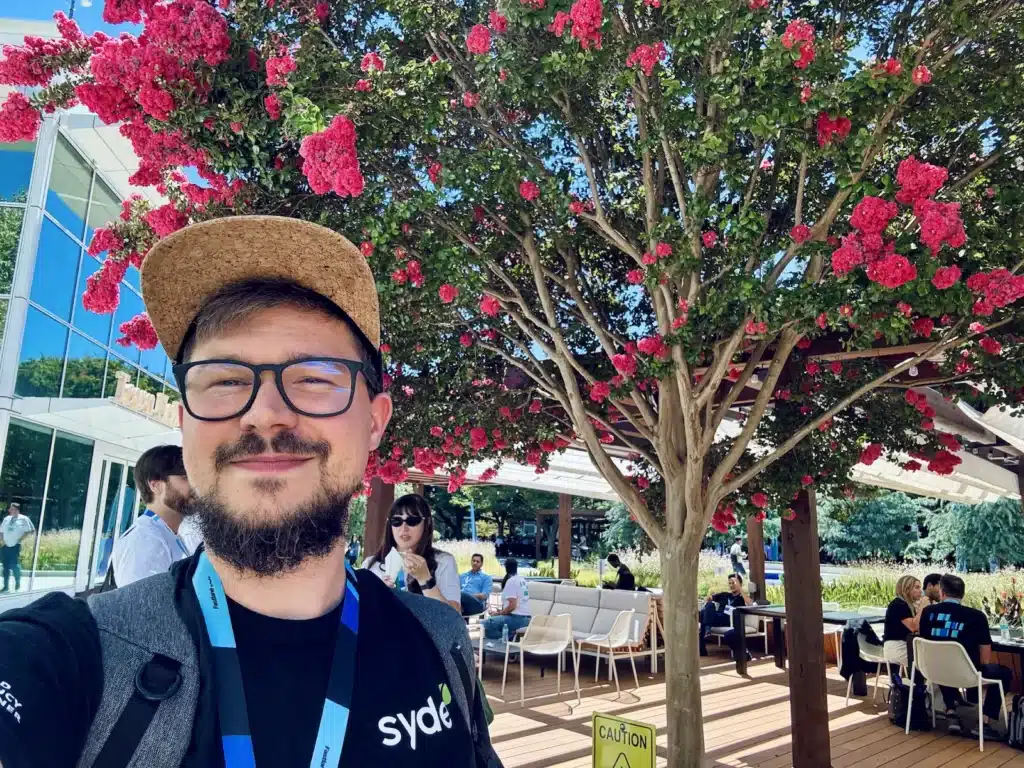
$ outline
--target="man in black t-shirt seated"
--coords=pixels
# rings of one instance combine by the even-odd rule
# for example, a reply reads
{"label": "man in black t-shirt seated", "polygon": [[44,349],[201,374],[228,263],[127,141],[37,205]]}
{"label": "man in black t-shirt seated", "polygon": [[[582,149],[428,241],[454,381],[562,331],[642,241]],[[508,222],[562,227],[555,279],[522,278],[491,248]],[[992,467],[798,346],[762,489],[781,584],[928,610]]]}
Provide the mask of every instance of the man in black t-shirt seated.
{"label": "man in black t-shirt seated", "polygon": [[[956,642],[963,646],[973,664],[986,679],[1002,680],[1005,689],[1012,679],[1012,671],[998,664],[991,663],[991,636],[987,618],[982,611],[962,605],[961,601],[965,593],[965,585],[962,579],[953,575],[943,575],[939,583],[942,601],[924,609],[920,621],[920,634],[923,639]],[[998,722],[1001,710],[999,686],[989,685],[985,695],[983,709],[986,725],[993,721]],[[954,710],[957,704],[962,703],[960,692],[954,688],[940,687],[947,712]],[[977,703],[977,688],[971,688],[967,690],[967,702]]]}
{"label": "man in black t-shirt seated", "polygon": [[617,569],[617,581],[614,589],[620,590],[635,591],[635,578],[628,567],[621,563],[619,558],[616,554],[612,553],[607,556],[607,562],[613,567]]}
{"label": "man in black t-shirt seated", "polygon": [[[731,613],[726,611],[727,607],[740,607],[753,604],[751,598],[743,592],[743,578],[738,574],[734,573],[729,575],[728,580],[729,591],[713,594],[709,591],[705,604],[700,612],[699,646],[701,656],[707,656],[706,641],[709,636],[709,630],[716,627],[724,627],[731,626],[732,622]],[[732,630],[725,635],[725,640],[731,649],[735,650],[733,645],[734,639]]]}

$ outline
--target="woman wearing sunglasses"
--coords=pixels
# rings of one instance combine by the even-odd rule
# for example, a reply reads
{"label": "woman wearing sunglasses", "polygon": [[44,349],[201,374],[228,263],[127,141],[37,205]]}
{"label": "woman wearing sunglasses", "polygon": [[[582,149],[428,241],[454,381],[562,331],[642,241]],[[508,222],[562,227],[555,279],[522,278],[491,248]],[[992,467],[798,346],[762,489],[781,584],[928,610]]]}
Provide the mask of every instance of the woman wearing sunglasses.
{"label": "woman wearing sunglasses", "polygon": [[[396,499],[390,511],[389,524],[385,529],[383,545],[362,564],[391,587],[397,587],[445,602],[461,613],[461,591],[456,560],[451,554],[433,548],[433,526],[431,510],[423,495],[409,494]],[[385,562],[392,548],[402,556],[403,566],[396,582],[387,572]]]}

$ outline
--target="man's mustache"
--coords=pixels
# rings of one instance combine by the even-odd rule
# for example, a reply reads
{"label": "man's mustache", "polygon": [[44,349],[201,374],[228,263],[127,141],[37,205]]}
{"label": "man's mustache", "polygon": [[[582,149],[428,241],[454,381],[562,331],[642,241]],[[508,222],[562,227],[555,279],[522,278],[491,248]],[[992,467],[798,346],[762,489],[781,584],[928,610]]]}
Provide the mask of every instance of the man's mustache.
{"label": "man's mustache", "polygon": [[268,441],[255,432],[246,432],[237,442],[217,447],[214,456],[216,469],[220,470],[230,463],[247,457],[256,456],[270,452],[286,454],[309,455],[325,458],[330,454],[330,445],[325,441],[312,441],[301,438],[292,432],[281,432]]}

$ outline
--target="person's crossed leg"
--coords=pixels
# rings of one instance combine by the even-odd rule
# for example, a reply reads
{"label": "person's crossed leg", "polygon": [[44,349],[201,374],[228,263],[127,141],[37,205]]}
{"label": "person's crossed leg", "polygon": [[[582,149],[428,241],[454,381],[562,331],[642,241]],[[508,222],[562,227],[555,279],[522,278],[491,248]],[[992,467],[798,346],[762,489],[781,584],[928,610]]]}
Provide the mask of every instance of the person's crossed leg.
{"label": "person's crossed leg", "polygon": [[699,648],[700,656],[707,656],[706,640],[710,629],[717,627],[725,627],[731,625],[731,617],[718,607],[716,603],[712,602],[707,602],[702,608],[700,612],[699,631]]}

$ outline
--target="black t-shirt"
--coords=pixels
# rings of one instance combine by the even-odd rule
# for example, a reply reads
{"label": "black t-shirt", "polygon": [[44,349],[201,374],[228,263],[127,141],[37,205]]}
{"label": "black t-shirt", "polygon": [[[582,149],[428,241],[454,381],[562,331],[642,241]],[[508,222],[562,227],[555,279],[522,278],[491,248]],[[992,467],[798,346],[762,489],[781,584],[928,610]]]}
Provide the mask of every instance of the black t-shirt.
{"label": "black t-shirt", "polygon": [[[372,574],[359,572],[360,623],[352,707],[340,765],[344,767],[381,766],[432,768],[472,766],[473,749],[469,730],[455,702],[439,652],[417,618]],[[0,681],[13,681],[11,691],[38,715],[13,724],[5,711],[0,711],[0,760],[6,768],[74,768],[102,691],[102,667],[95,623],[85,606],[64,596],[34,603],[36,622],[46,630],[26,628],[25,622],[0,621]],[[269,618],[228,601],[235,633],[257,768],[309,766],[319,725],[338,628],[340,607],[324,616],[302,621]],[[171,569],[177,579],[176,604],[197,645],[202,681],[191,741],[182,768],[217,768],[224,765],[212,675],[211,650],[191,586],[194,557]],[[84,629],[72,642],[37,653],[34,646],[44,634],[59,634],[75,623]]]}
{"label": "black t-shirt", "polygon": [[980,646],[992,644],[991,635],[986,615],[979,610],[952,602],[944,601],[928,606],[922,611],[919,632],[921,637],[929,640],[954,641],[962,644],[976,667],[980,667]]}
{"label": "black t-shirt", "polygon": [[723,592],[712,595],[712,601],[718,606],[719,610],[724,610],[726,606],[737,607],[742,607],[747,604],[742,593],[736,594],[729,592]]}
{"label": "black t-shirt", "polygon": [[886,610],[884,629],[884,641],[905,641],[911,632],[902,621],[913,618],[913,612],[910,605],[903,598],[897,597],[891,601]]}
{"label": "black t-shirt", "polygon": [[618,569],[618,578],[616,586],[617,589],[622,590],[635,591],[635,577],[625,565],[621,565]]}

